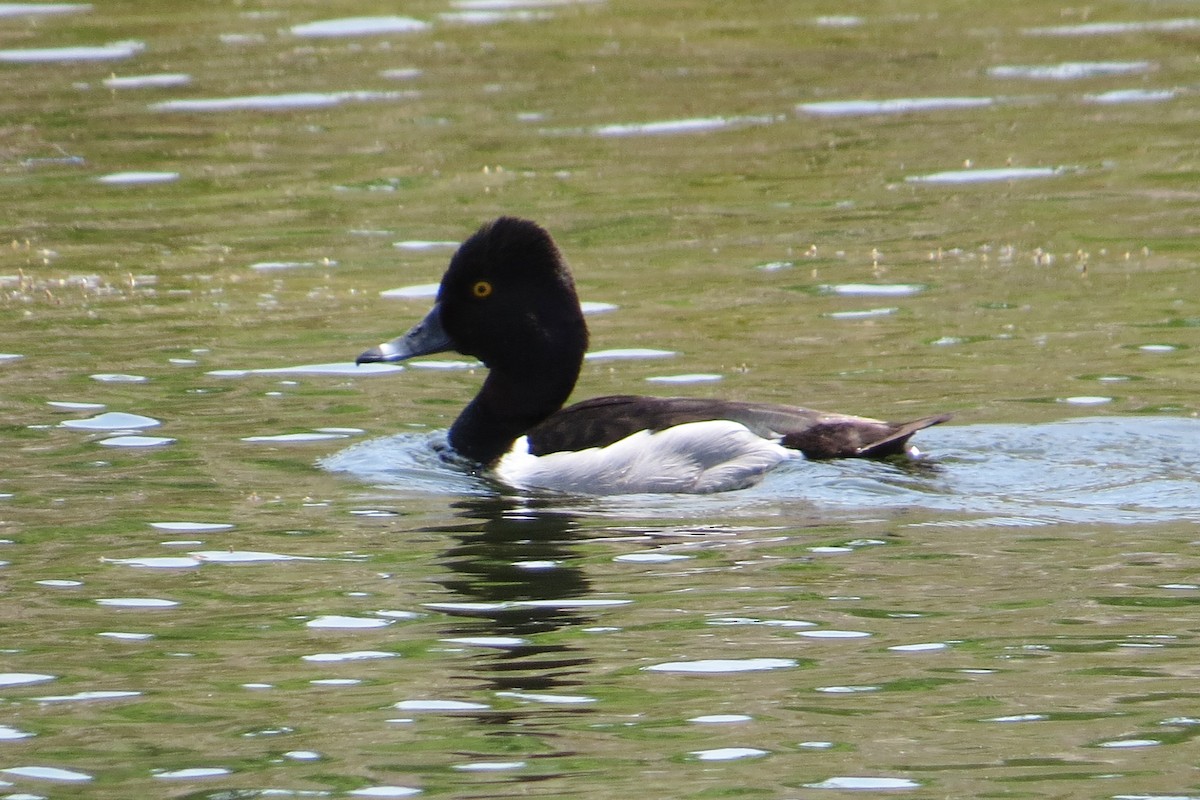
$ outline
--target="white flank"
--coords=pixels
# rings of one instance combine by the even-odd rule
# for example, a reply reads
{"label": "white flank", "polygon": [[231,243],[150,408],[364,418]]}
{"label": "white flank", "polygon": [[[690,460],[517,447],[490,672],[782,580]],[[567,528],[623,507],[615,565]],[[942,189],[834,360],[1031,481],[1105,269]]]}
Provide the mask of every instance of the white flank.
{"label": "white flank", "polygon": [[793,454],[786,448],[758,436],[739,423],[726,420],[713,420],[679,425],[657,432],[641,431],[605,447],[552,453],[540,457],[529,454],[527,438],[519,438],[510,452],[501,458],[495,469],[496,477],[514,487],[593,495],[647,493],[706,493],[738,489],[754,484],[768,471]]}

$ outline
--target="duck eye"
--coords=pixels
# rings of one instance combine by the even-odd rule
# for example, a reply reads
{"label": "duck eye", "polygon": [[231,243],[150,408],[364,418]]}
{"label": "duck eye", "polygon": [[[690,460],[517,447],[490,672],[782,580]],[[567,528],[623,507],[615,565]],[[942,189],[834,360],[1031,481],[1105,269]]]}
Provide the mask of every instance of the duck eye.
{"label": "duck eye", "polygon": [[493,287],[490,282],[481,280],[475,283],[472,288],[472,294],[477,298],[487,298],[493,291]]}

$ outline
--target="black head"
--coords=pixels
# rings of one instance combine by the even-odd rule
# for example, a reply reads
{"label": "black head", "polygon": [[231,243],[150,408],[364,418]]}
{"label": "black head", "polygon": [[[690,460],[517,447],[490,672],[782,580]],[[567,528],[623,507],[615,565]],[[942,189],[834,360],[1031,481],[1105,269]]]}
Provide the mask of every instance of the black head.
{"label": "black head", "polygon": [[571,363],[576,370],[587,346],[587,331],[569,269],[548,232],[531,221],[503,216],[484,225],[457,249],[442,279],[436,305],[425,319],[404,336],[361,355],[359,362],[399,360],[449,349],[481,359],[488,367],[512,373],[541,372]]}

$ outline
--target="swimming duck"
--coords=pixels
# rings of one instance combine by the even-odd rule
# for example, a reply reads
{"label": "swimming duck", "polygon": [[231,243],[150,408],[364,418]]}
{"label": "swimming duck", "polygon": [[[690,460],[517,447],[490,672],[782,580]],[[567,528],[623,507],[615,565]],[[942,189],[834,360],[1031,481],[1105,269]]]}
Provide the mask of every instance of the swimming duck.
{"label": "swimming duck", "polygon": [[618,395],[594,398],[563,408],[576,383],[588,344],[588,332],[570,271],[549,233],[532,221],[503,216],[482,226],[453,254],[431,311],[407,333],[360,354],[356,363],[391,362],[452,350],[478,359],[490,370],[480,390],[448,429],[448,444],[455,454],[514,487],[587,494],[667,493],[704,493],[749,487],[780,462],[801,454],[811,459],[854,457],[878,458],[908,453],[907,442],[915,432],[950,418],[941,414],[898,424],[786,405],[704,399]]}

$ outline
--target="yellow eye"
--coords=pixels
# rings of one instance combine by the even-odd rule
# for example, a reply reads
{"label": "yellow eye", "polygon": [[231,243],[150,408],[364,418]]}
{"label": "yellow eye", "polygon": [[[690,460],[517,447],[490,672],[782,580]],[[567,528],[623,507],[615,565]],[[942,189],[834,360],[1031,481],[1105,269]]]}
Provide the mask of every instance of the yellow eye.
{"label": "yellow eye", "polygon": [[490,282],[481,280],[475,283],[472,288],[473,295],[477,298],[486,298],[493,292],[493,288]]}

